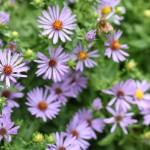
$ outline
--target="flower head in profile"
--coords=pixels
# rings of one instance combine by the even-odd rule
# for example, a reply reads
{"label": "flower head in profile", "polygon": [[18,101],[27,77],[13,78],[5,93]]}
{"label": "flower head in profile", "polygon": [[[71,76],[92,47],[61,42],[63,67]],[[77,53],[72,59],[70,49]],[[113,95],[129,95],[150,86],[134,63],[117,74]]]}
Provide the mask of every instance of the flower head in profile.
{"label": "flower head in profile", "polygon": [[58,101],[63,105],[65,105],[68,100],[69,97],[74,97],[74,93],[73,92],[70,88],[70,86],[67,82],[63,81],[65,82],[53,83],[52,86],[50,88],[51,93],[55,93],[54,94],[56,97],[57,102]]}
{"label": "flower head in profile", "polygon": [[134,95],[134,99],[137,105],[140,109],[143,108],[145,109],[146,108],[150,107],[149,104],[150,106],[150,94],[146,92],[149,90],[150,90],[150,84],[146,81],[141,81],[143,82],[137,81],[134,83],[136,84],[135,87]]}
{"label": "flower head in profile", "polygon": [[108,106],[112,106],[115,102],[115,105],[117,109],[122,108],[123,110],[127,110],[131,108],[130,103],[133,104],[134,104],[133,96],[134,94],[135,88],[135,84],[134,80],[126,80],[126,81],[118,83],[119,84],[114,85],[111,89],[105,90],[103,92],[109,95],[112,95],[113,96],[112,100],[108,103]]}
{"label": "flower head in profile", "polygon": [[76,26],[76,20],[75,15],[72,15],[72,13],[70,9],[66,6],[61,10],[60,10],[59,6],[50,6],[47,11],[43,11],[42,13],[42,17],[41,15],[38,20],[39,26],[41,28],[45,31],[42,32],[43,35],[47,35],[49,39],[53,39],[53,43],[55,44],[57,43],[59,39],[63,42],[66,42],[67,40],[71,41],[71,39],[72,38],[68,37],[74,33],[71,31],[75,30]]}
{"label": "flower head in profile", "polygon": [[141,114],[143,115],[144,121],[144,125],[145,125],[149,126],[150,124],[150,107],[146,107],[148,108],[141,109]]}
{"label": "flower head in profile", "polygon": [[82,149],[85,150],[89,147],[89,143],[90,142],[86,141],[93,138],[93,134],[92,134],[93,132],[91,128],[92,127],[89,127],[87,122],[85,121],[81,122],[78,116],[79,115],[75,115],[68,125],[67,128],[67,136],[71,136],[70,135],[76,139],[76,144],[80,146],[79,147]]}
{"label": "flower head in profile", "polygon": [[105,126],[105,124],[103,120],[104,119],[98,118],[94,118],[92,112],[88,109],[83,109],[81,110],[80,110],[74,115],[78,116],[80,122],[86,121],[89,127],[91,127],[91,128],[93,132],[91,134],[94,139],[96,139],[96,135],[95,131],[101,133],[102,133]]}
{"label": "flower head in profile", "polygon": [[129,48],[128,47],[126,44],[121,44],[119,38],[120,40],[120,38],[122,34],[122,32],[120,31],[116,31],[118,32],[113,32],[107,35],[107,39],[108,39],[105,43],[105,48],[106,46],[105,52],[105,56],[108,56],[106,57],[111,58],[112,56],[113,61],[118,62],[125,61],[127,56],[128,56],[130,55],[126,52],[122,50]]}
{"label": "flower head in profile", "polygon": [[0,15],[0,26],[3,25],[4,25],[8,24],[10,16],[9,15],[7,12],[2,12],[1,10]]}
{"label": "flower head in profile", "polygon": [[111,132],[114,132],[117,126],[120,126],[125,134],[129,133],[127,132],[127,128],[128,126],[133,124],[137,122],[138,121],[132,118],[133,117],[133,113],[126,113],[128,112],[121,110],[123,109],[119,109],[113,110],[112,108],[108,107],[107,109],[109,113],[110,112],[113,116],[112,117],[104,119],[104,122],[107,124],[113,124],[112,129],[111,127]]}
{"label": "flower head in profile", "polygon": [[102,19],[108,19],[113,16],[111,15],[114,15],[115,11],[115,7],[119,4],[120,0],[100,0],[99,3],[100,4],[98,9],[98,13]]}
{"label": "flower head in profile", "polygon": [[56,133],[55,136],[55,144],[48,144],[47,148],[45,149],[48,150],[80,150],[78,145],[76,143],[75,138],[74,138],[70,136],[66,136],[66,134],[62,132],[60,133]]}
{"label": "flower head in profile", "polygon": [[22,98],[24,95],[22,91],[24,88],[20,83],[16,83],[18,84],[13,84],[12,87],[8,88],[3,88],[0,93],[1,97],[7,98],[6,99],[6,105],[10,107],[11,108],[15,107],[19,107],[19,105],[15,100],[19,98]]}
{"label": "flower head in profile", "polygon": [[60,109],[60,103],[56,101],[56,97],[52,94],[49,93],[49,89],[45,88],[46,89],[40,88],[36,87],[38,88],[33,89],[32,91],[28,92],[27,97],[28,95],[27,100],[26,104],[27,104],[29,108],[28,109],[32,115],[36,116],[37,118],[41,118],[44,120],[42,121],[47,121],[47,119],[51,119],[55,118],[58,113],[59,113]]}
{"label": "flower head in profile", "polygon": [[19,127],[20,126],[14,126],[14,122],[12,122],[9,115],[7,116],[8,115],[3,115],[0,119],[0,141],[3,139],[7,141],[7,142],[11,142],[11,137],[12,135],[16,135],[18,131]]}
{"label": "flower head in profile", "polygon": [[73,71],[71,72],[67,75],[66,76],[65,78],[67,83],[68,83],[69,86],[72,93],[73,93],[74,97],[77,97],[80,92],[87,87],[87,78],[84,76],[83,76],[81,72],[77,71]]}
{"label": "flower head in profile", "polygon": [[16,79],[17,78],[24,77],[28,77],[25,75],[21,73],[26,72],[28,72],[26,71],[30,68],[27,67],[25,62],[23,62],[23,57],[19,55],[21,54],[15,53],[12,54],[10,51],[6,51],[6,50],[4,51],[0,51],[0,79],[1,81],[5,81],[7,87],[10,87],[11,82],[17,82]]}
{"label": "flower head in profile", "polygon": [[84,67],[91,68],[92,68],[98,64],[93,60],[91,59],[98,57],[99,55],[97,50],[90,51],[86,49],[80,44],[78,44],[76,48],[74,50],[72,58],[77,61],[76,68],[77,71],[81,71],[81,73],[84,69]]}
{"label": "flower head in profile", "polygon": [[54,82],[58,82],[62,81],[62,79],[67,72],[68,74],[69,67],[67,66],[68,56],[64,51],[63,53],[63,48],[59,47],[55,49],[53,49],[49,48],[49,54],[50,56],[48,57],[42,53],[40,51],[37,55],[38,59],[34,61],[38,63],[38,70],[36,72],[37,76],[43,75],[44,80],[45,79],[50,79],[48,80],[52,79]]}
{"label": "flower head in profile", "polygon": [[102,107],[102,102],[100,98],[95,98],[93,101],[92,105],[92,109],[96,111],[100,110],[103,106]]}

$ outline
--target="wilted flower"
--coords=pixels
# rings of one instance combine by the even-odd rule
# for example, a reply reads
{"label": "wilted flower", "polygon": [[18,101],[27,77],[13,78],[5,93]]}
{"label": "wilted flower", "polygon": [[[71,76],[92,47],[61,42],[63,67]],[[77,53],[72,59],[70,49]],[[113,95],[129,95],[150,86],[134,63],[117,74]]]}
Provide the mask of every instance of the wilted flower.
{"label": "wilted flower", "polygon": [[100,98],[96,98],[95,100],[94,98],[92,105],[92,109],[97,111],[101,109],[102,107],[102,103]]}
{"label": "wilted flower", "polygon": [[141,81],[136,81],[135,84],[136,84],[135,86],[134,95],[134,99],[136,103],[140,109],[143,108],[145,108],[150,107],[149,104],[150,106],[150,94],[146,93],[149,89],[150,91],[150,84],[148,82],[144,81],[140,82]]}
{"label": "wilted flower", "polygon": [[117,109],[122,108],[124,110],[130,109],[131,107],[129,103],[133,103],[132,104],[134,103],[133,98],[134,93],[135,89],[135,84],[134,80],[126,80],[128,81],[121,82],[113,86],[111,89],[106,90],[102,91],[107,94],[112,95],[114,96],[112,100],[107,104],[110,106],[112,106],[115,102],[115,105]]}
{"label": "wilted flower", "polygon": [[14,123],[10,120],[9,116],[3,115],[1,119],[0,117],[0,142],[3,138],[4,139],[8,142],[12,141],[11,140],[11,135],[16,135],[18,131],[19,127],[20,126],[14,126]]}
{"label": "wilted flower", "polygon": [[6,99],[6,105],[10,107],[11,108],[15,107],[19,107],[19,105],[15,100],[19,98],[22,98],[24,94],[23,95],[22,90],[25,88],[19,83],[15,84],[13,84],[12,87],[8,88],[3,88],[0,93],[1,97],[5,97]]}
{"label": "wilted flower", "polygon": [[67,7],[65,6],[60,12],[60,9],[58,5],[55,7],[50,7],[49,6],[48,11],[44,11],[42,12],[42,16],[40,16],[38,20],[39,26],[41,28],[45,31],[42,32],[43,35],[48,35],[48,38],[51,39],[53,38],[53,42],[55,45],[58,41],[59,38],[62,42],[66,42],[66,40],[70,40],[69,41],[72,39],[68,36],[72,34],[73,34],[72,30],[75,30],[76,25],[75,21],[76,23],[75,15],[72,15],[72,14],[71,10]]}
{"label": "wilted flower", "polygon": [[134,113],[128,113],[124,111],[121,109],[113,110],[113,109],[109,107],[107,108],[108,112],[109,112],[113,115],[112,117],[105,119],[104,120],[105,123],[109,124],[113,124],[112,129],[111,127],[111,132],[114,132],[117,126],[120,126],[125,134],[129,133],[127,132],[127,128],[128,126],[137,122],[138,121],[132,118],[133,114]]}
{"label": "wilted flower", "polygon": [[56,133],[55,136],[55,144],[48,144],[47,148],[45,149],[48,150],[80,150],[78,145],[76,143],[75,138],[74,138],[70,136],[66,136],[66,134],[62,132],[60,133]]}
{"label": "wilted flower", "polygon": [[2,12],[1,10],[0,15],[0,26],[3,25],[4,25],[8,24],[9,20],[9,14],[6,12]]}
{"label": "wilted flower", "polygon": [[66,77],[64,78],[70,87],[71,92],[74,94],[74,97],[77,97],[80,92],[87,87],[87,78],[83,76],[81,72],[75,71],[70,72],[67,76],[66,74]]}
{"label": "wilted flower", "polygon": [[31,114],[37,117],[37,118],[41,118],[44,120],[42,121],[47,121],[47,119],[51,119],[55,118],[58,113],[59,113],[60,109],[60,103],[56,101],[56,97],[52,94],[50,94],[48,89],[46,88],[47,89],[38,88],[38,87],[27,93],[28,96],[27,98],[28,102],[25,103],[29,106],[28,110],[32,113]]}
{"label": "wilted flower", "polygon": [[67,54],[64,51],[63,53],[63,48],[59,47],[55,49],[53,49],[49,48],[49,53],[50,57],[48,58],[47,56],[40,52],[37,54],[38,60],[36,60],[34,61],[38,63],[38,70],[36,72],[37,76],[43,75],[43,78],[46,79],[51,79],[55,82],[63,81],[62,80],[62,79],[64,76],[68,71],[69,67],[67,66],[67,62],[69,58]]}
{"label": "wilted flower", "polygon": [[67,127],[67,135],[70,136],[70,135],[76,139],[76,144],[80,146],[81,149],[86,150],[89,146],[89,142],[87,140],[94,138],[93,137],[92,133],[94,132],[92,131],[91,127],[89,127],[87,122],[85,121],[82,122],[80,121],[78,116],[77,115],[72,118],[74,119],[72,119]]}
{"label": "wilted flower", "polygon": [[26,71],[30,68],[27,67],[25,62],[21,62],[23,61],[23,57],[21,56],[19,55],[21,54],[13,53],[13,55],[10,51],[6,51],[6,49],[4,52],[0,51],[0,79],[1,81],[5,81],[6,85],[6,86],[10,87],[10,83],[12,82],[16,82],[16,79],[14,78],[24,77],[28,77],[25,75],[21,73],[23,72],[28,72]]}
{"label": "wilted flower", "polygon": [[96,37],[96,30],[92,30],[86,33],[86,40],[90,42],[94,41]]}
{"label": "wilted flower", "polygon": [[125,44],[121,44],[119,40],[120,36],[121,38],[122,32],[120,31],[116,31],[118,32],[111,33],[107,35],[108,40],[109,41],[105,42],[106,51],[105,49],[105,56],[109,57],[108,58],[112,57],[113,61],[118,62],[126,60],[126,57],[130,55],[126,52],[121,49],[126,49],[129,47]]}
{"label": "wilted flower", "polygon": [[80,44],[74,49],[73,57],[72,58],[77,61],[76,68],[77,71],[81,71],[81,73],[84,69],[84,66],[88,68],[92,68],[98,64],[96,62],[91,59],[94,58],[95,58],[99,56],[98,52],[97,50],[91,51],[90,51],[86,49]]}
{"label": "wilted flower", "polygon": [[17,48],[17,46],[16,42],[9,42],[8,44],[8,48],[6,48],[12,52],[15,52]]}

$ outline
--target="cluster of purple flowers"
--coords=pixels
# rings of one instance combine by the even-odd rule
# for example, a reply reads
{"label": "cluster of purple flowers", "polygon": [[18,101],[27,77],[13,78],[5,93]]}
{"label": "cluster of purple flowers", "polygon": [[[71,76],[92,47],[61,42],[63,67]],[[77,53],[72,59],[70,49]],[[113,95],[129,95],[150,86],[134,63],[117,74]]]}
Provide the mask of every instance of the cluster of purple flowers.
{"label": "cluster of purple flowers", "polygon": [[[65,149],[70,150],[84,150],[88,149],[89,145],[90,145],[88,141],[91,139],[96,139],[96,132],[101,133],[102,133],[105,126],[104,120],[101,118],[95,118],[94,119],[92,110],[84,108],[84,109],[79,110],[73,117],[70,122],[67,126],[66,131],[62,133],[56,133],[55,136],[55,144],[49,144],[48,143],[47,150],[63,150]],[[101,109],[101,102],[98,98],[94,100],[93,105],[94,105],[93,110],[95,110],[95,103],[97,103],[96,111]]]}
{"label": "cluster of purple flowers", "polygon": [[[111,130],[111,132],[114,132],[115,129],[118,124],[119,124],[122,129],[123,129],[124,133],[127,133],[126,127],[129,125],[137,122],[138,121],[132,118],[134,114],[131,111],[131,105],[137,105],[137,108],[138,106],[140,113],[144,115],[144,124],[149,125],[150,123],[150,117],[149,119],[150,111],[150,94],[146,92],[150,90],[150,85],[148,82],[144,81],[140,82],[141,81],[127,80],[127,81],[121,82],[113,86],[111,89],[105,90],[103,92],[109,95],[111,95],[113,96],[112,100],[108,103],[107,110],[114,116],[108,119],[105,119],[105,123],[112,124],[114,124]],[[114,106],[114,110],[113,108]]]}

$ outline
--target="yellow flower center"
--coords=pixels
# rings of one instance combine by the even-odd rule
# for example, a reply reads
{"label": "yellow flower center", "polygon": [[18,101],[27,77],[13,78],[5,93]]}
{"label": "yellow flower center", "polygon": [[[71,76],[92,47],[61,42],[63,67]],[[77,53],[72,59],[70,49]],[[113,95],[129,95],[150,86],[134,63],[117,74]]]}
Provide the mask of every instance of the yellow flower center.
{"label": "yellow flower center", "polygon": [[58,20],[55,20],[53,24],[54,25],[52,25],[55,30],[61,30],[63,26],[63,25],[62,21]]}
{"label": "yellow flower center", "polygon": [[135,96],[138,100],[142,100],[144,96],[144,92],[140,89],[137,89],[135,93]]}
{"label": "yellow flower center", "polygon": [[121,45],[119,41],[118,40],[114,40],[113,42],[112,40],[111,46],[112,50],[116,50],[120,49]]}
{"label": "yellow flower center", "polygon": [[88,53],[85,51],[81,51],[78,53],[78,57],[80,60],[84,60],[88,58]]}
{"label": "yellow flower center", "polygon": [[102,8],[101,12],[103,15],[107,15],[112,11],[112,7],[108,6],[104,6],[106,7]]}

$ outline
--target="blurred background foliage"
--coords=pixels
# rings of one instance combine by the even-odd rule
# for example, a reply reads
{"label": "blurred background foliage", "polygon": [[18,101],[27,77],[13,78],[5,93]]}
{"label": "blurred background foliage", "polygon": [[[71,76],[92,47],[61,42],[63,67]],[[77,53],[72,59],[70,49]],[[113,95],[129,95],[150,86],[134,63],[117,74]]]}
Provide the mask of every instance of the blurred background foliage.
{"label": "blurred background foliage", "polygon": [[[130,78],[144,80],[150,80],[150,66],[149,68],[150,60],[150,0],[122,0],[121,4],[126,8],[125,18],[120,27],[115,25],[115,29],[121,29],[124,33],[122,39],[122,43],[128,43],[130,56],[127,62],[119,64],[114,63],[112,60],[109,60],[104,57],[104,46],[103,48],[104,39],[103,35],[99,35],[93,46],[94,49],[98,49],[101,55],[97,60],[98,66],[91,70],[86,70],[85,74],[89,80],[88,88],[81,93],[77,100],[70,99],[67,106],[63,107],[56,119],[44,123],[39,119],[32,117],[27,110],[25,105],[26,97],[20,100],[21,107],[13,112],[13,118],[21,127],[17,136],[15,136],[10,144],[2,143],[0,149],[9,150],[44,150],[46,143],[51,141],[50,133],[64,130],[67,124],[75,112],[80,108],[85,107],[89,107],[93,99],[98,96],[102,98],[104,105],[109,101],[109,97],[104,96],[100,91],[111,86],[116,82]],[[0,37],[5,43],[6,48],[9,41],[16,41],[17,43],[18,51],[22,51],[26,59],[30,64],[30,70],[28,73],[28,78],[21,81],[26,88],[25,91],[26,92],[37,86],[51,85],[50,81],[44,81],[39,77],[38,79],[35,75],[36,65],[33,61],[35,58],[38,51],[46,53],[48,46],[54,46],[51,41],[46,38],[41,36],[37,24],[37,19],[43,9],[47,9],[48,5],[54,5],[58,4],[61,6],[69,2],[66,0],[16,0],[15,5],[10,5],[9,0],[1,0],[0,9],[9,12],[10,16],[10,22],[7,28],[0,28]],[[106,127],[104,133],[98,136],[98,140],[94,141],[91,141],[91,146],[88,150],[118,150],[116,149],[125,150],[150,150],[150,128],[141,125],[143,120],[136,114],[140,121],[139,124],[131,128],[128,135],[123,135],[119,130],[112,134],[109,133],[109,128]],[[95,9],[97,6],[96,0],[78,0],[78,2],[73,4],[69,4],[69,6],[77,16],[78,26],[72,38],[74,41],[62,44],[65,50],[71,52],[78,41],[82,42],[86,47],[85,34],[86,32],[96,27],[97,14]],[[102,110],[97,116],[104,116],[106,110]],[[37,132],[41,132],[43,136],[39,137]]]}

